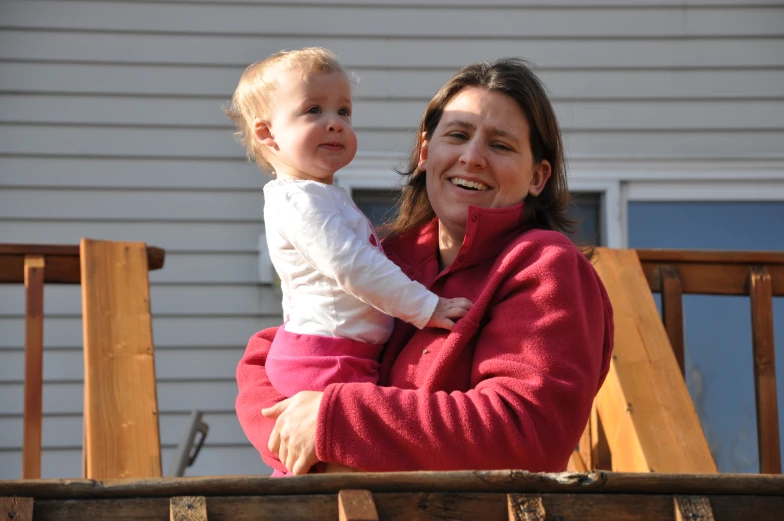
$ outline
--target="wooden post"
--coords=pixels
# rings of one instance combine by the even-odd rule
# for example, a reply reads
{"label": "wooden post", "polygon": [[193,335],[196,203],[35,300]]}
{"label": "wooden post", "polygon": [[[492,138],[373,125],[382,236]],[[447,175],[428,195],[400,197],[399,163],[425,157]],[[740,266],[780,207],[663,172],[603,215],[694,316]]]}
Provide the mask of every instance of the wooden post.
{"label": "wooden post", "polygon": [[714,521],[713,512],[708,498],[703,496],[680,496],[676,495],[674,498],[674,503],[675,521]]}
{"label": "wooden post", "polygon": [[751,301],[751,315],[753,344],[755,395],[756,403],[760,473],[781,473],[781,463],[779,439],[777,395],[776,384],[771,275],[764,266],[751,267],[749,274],[749,289]]}
{"label": "wooden post", "polygon": [[177,497],[172,497],[170,501],[170,521],[207,521],[206,497],[202,496],[179,496]]}
{"label": "wooden post", "polygon": [[378,521],[379,518],[371,492],[367,490],[340,490],[338,496],[339,521]]}
{"label": "wooden post", "polygon": [[26,292],[25,335],[24,413],[23,438],[23,453],[22,478],[27,479],[39,479],[41,475],[42,420],[43,362],[43,293],[45,261],[43,255],[27,255],[24,259],[24,281]]}
{"label": "wooden post", "polygon": [[147,254],[144,243],[120,243],[82,239],[80,248],[83,312],[85,372],[85,400],[84,423],[86,478],[98,479],[161,477],[160,445],[149,293]]}
{"label": "wooden post", "polygon": [[545,521],[546,515],[541,496],[537,496],[521,494],[507,494],[508,516],[508,521]]}
{"label": "wooden post", "polygon": [[683,317],[682,284],[677,266],[661,266],[659,270],[661,279],[662,318],[669,340],[682,374],[685,376],[685,358]]}

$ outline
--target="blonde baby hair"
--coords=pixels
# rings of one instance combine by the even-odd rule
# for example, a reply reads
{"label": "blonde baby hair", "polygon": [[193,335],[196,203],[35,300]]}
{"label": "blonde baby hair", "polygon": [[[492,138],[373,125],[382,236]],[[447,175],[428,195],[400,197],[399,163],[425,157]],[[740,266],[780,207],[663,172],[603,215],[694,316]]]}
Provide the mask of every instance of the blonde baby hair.
{"label": "blonde baby hair", "polygon": [[276,74],[285,71],[300,71],[304,79],[313,74],[323,74],[335,72],[346,74],[334,53],[326,49],[318,47],[310,47],[297,50],[282,50],[247,67],[243,73],[229,105],[224,107],[224,111],[234,124],[235,130],[235,139],[246,148],[246,153],[249,160],[254,160],[262,171],[269,172],[273,169],[266,157],[266,151],[263,145],[254,138],[254,120],[258,118],[267,119],[270,115],[273,94],[277,87]]}

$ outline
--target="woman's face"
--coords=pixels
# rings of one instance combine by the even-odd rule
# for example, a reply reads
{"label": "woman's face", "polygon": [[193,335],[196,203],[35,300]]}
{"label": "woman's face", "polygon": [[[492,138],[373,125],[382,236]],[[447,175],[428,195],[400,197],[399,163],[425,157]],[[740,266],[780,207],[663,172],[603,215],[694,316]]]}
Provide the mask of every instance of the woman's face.
{"label": "woman's face", "polygon": [[529,194],[536,196],[540,194],[550,176],[551,168],[548,160],[535,164],[530,146],[529,127],[524,113],[515,100],[505,94],[476,87],[465,87],[446,106],[431,139],[424,142],[420,154],[419,170],[425,170],[428,198],[442,225],[456,238],[464,236],[469,206],[488,208],[502,208],[518,204]]}

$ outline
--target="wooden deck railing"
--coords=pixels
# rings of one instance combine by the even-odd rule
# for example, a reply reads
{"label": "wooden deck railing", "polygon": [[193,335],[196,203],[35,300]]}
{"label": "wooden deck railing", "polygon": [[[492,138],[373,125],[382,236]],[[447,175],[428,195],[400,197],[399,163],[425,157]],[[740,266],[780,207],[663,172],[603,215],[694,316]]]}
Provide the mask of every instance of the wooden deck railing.
{"label": "wooden deck railing", "polygon": [[[784,253],[766,252],[726,252],[659,250],[614,250],[598,248],[596,267],[606,286],[615,310],[615,350],[609,375],[597,398],[591,420],[570,465],[572,469],[610,468],[623,471],[712,472],[716,470],[684,380],[683,294],[730,295],[748,295],[751,299],[751,319],[760,467],[762,473],[781,473],[773,330],[772,297],[784,295]],[[653,299],[653,292],[662,293],[662,312],[660,316]]]}
{"label": "wooden deck railing", "polygon": [[[105,424],[118,419],[117,414],[134,415],[140,402],[149,407],[149,401],[131,399],[121,411],[116,402],[116,396],[106,396],[109,391],[123,384],[122,374],[131,379],[125,384],[133,384],[127,390],[130,394],[143,393],[144,383],[155,399],[154,373],[134,376],[133,370],[141,362],[137,359],[121,372],[111,371],[112,366],[123,362],[127,357],[118,357],[117,346],[124,346],[126,352],[137,347],[149,353],[147,373],[152,367],[152,350],[147,271],[163,267],[164,251],[158,248],[148,248],[142,243],[116,243],[83,239],[80,245],[0,244],[0,283],[24,283],[26,290],[25,321],[25,363],[22,477],[27,479],[40,478],[41,462],[44,318],[43,283],[66,284],[82,284],[83,314],[85,345],[85,477],[121,477],[107,470],[117,460],[90,462],[89,455],[101,450],[104,455],[120,450],[128,452],[115,438],[126,431],[146,428],[133,421],[124,424],[136,425],[132,428],[119,428]],[[159,443],[157,437],[141,447],[146,448]],[[158,473],[142,474],[149,477],[160,475],[160,464],[158,455]],[[99,435],[110,431],[115,434],[110,437]],[[146,459],[159,452],[157,447]],[[157,416],[154,431],[157,436]]]}
{"label": "wooden deck railing", "polygon": [[752,352],[754,377],[760,472],[765,473],[781,473],[781,461],[776,380],[772,297],[784,295],[784,252],[733,252],[711,251],[645,250],[636,250],[651,291],[662,294],[662,315],[669,339],[682,373],[684,371],[683,294],[724,295],[748,295],[751,302]]}
{"label": "wooden deck railing", "polygon": [[333,521],[486,520],[490,521],[557,520],[721,521],[726,520],[778,521],[784,511],[784,476],[741,475],[637,474],[596,472],[579,474],[533,474],[522,471],[486,471],[319,474],[282,479],[261,477],[208,477],[110,481],[72,480],[37,480],[0,482],[0,519],[43,521],[112,521],[122,519],[185,521],[257,520],[262,521],[310,520]]}

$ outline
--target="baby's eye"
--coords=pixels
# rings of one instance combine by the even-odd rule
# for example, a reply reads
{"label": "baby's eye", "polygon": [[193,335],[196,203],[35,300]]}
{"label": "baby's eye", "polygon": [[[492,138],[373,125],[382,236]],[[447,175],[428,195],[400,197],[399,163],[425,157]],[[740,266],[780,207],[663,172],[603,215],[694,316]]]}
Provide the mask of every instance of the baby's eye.
{"label": "baby's eye", "polygon": [[306,113],[313,114],[319,114],[322,112],[321,111],[320,107],[316,106],[312,106],[307,109]]}
{"label": "baby's eye", "polygon": [[348,108],[344,108],[346,107],[339,109],[339,115],[342,116],[350,117],[351,115],[351,110]]}

